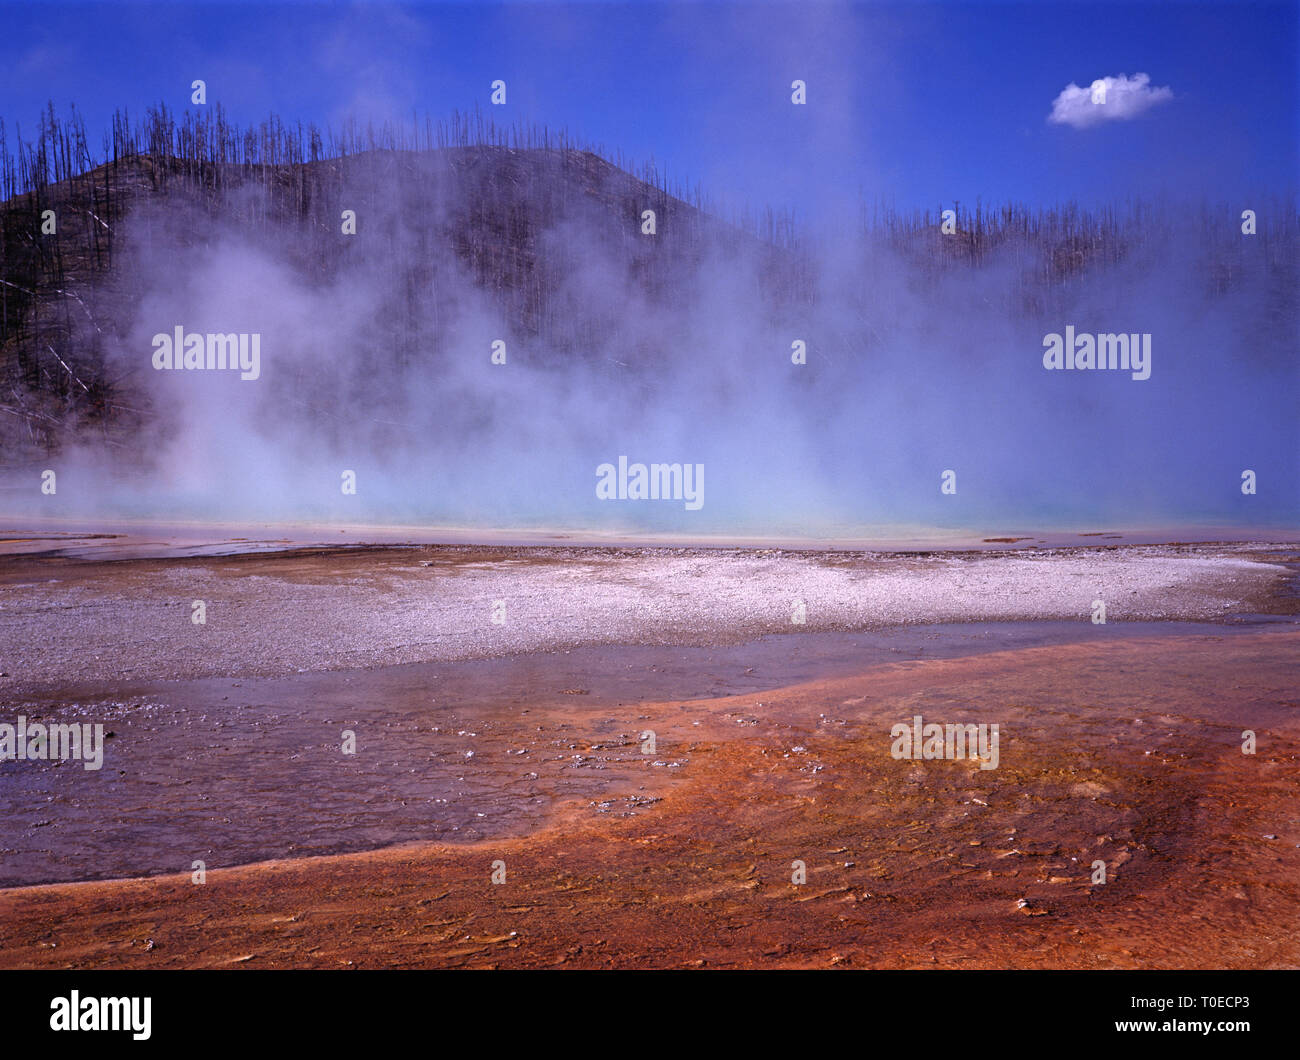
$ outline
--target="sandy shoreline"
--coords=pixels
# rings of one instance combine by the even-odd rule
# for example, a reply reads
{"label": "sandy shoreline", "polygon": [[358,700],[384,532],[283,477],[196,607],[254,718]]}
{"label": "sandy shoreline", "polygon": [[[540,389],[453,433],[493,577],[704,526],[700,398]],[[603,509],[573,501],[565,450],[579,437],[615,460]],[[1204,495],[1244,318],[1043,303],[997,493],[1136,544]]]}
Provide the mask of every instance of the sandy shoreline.
{"label": "sandy shoreline", "polygon": [[[1300,710],[1295,681],[1300,632],[1262,630],[1228,637],[1155,638],[1055,646],[876,667],[860,675],[716,700],[639,704],[637,722],[658,731],[659,757],[686,763],[672,774],[622,747],[623,764],[603,775],[609,806],[587,797],[562,801],[528,835],[473,844],[437,843],[212,871],[202,887],[181,876],[0,891],[0,964],[9,967],[725,966],[970,967],[1300,967],[1300,770]],[[999,721],[1005,734],[1000,768],[984,772],[969,762],[902,762],[889,757],[889,725],[914,713],[966,721]],[[1088,867],[1100,857],[1112,875],[1104,886],[1091,885]],[[1258,754],[1240,753],[1244,727],[1259,733]],[[809,866],[806,885],[789,882],[796,857]],[[506,884],[489,882],[495,859],[507,863]],[[634,814],[615,813],[629,795],[642,800]],[[502,730],[500,747],[520,735]]]}

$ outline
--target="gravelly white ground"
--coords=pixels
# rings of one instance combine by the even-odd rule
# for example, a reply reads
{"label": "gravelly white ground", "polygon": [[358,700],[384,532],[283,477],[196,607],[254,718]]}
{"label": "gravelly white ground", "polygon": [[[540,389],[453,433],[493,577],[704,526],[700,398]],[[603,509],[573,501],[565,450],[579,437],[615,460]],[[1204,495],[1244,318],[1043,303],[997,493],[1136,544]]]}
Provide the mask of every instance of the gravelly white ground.
{"label": "gravelly white ground", "polygon": [[[1068,619],[1089,622],[1094,599],[1105,601],[1108,621],[1211,618],[1254,609],[1286,571],[1274,564],[1244,559],[1242,546],[1145,546],[1029,552],[902,555],[684,549],[477,549],[438,546],[384,550],[30,567],[0,586],[0,698],[20,686],[54,682],[110,681],[285,673],[503,655],[592,644],[689,644],[734,642],[773,632],[865,630],[906,623],[995,620]],[[206,624],[190,621],[195,599],[206,604]],[[504,625],[492,622],[496,601],[504,601]],[[806,623],[795,623],[796,600],[806,607]]]}

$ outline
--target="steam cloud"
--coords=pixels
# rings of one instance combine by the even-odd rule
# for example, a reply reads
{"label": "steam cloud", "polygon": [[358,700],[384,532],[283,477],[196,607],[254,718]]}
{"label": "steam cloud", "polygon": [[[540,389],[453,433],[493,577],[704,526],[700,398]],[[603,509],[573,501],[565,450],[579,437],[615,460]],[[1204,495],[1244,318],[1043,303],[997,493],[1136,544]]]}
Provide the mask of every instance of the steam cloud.
{"label": "steam cloud", "polygon": [[[112,353],[118,371],[152,406],[137,463],[90,445],[60,462],[60,512],[230,520],[323,521],[829,537],[867,535],[887,527],[1069,527],[1171,525],[1203,520],[1285,522],[1295,517],[1294,491],[1263,491],[1244,520],[1237,482],[1244,467],[1275,485],[1296,478],[1295,301],[1247,250],[1225,249],[1234,280],[1214,287],[1220,260],[1178,207],[1147,219],[1144,237],[1118,263],[1085,266],[1050,287],[1022,282],[1035,251],[1012,243],[975,266],[930,267],[913,253],[856,233],[810,237],[796,248],[778,249],[670,202],[659,202],[658,235],[642,236],[636,210],[609,206],[619,195],[576,197],[545,226],[504,235],[489,253],[537,252],[529,275],[546,297],[494,290],[443,224],[478,208],[483,188],[436,156],[379,154],[352,159],[336,198],[303,220],[278,220],[270,191],[254,185],[235,193],[230,210],[214,211],[175,195],[135,210],[113,286],[131,312]],[[1091,331],[1152,333],[1151,378],[1134,384],[1126,373],[1043,371],[1043,336],[1072,325]],[[599,501],[596,468],[625,454],[631,461],[704,464],[708,502],[697,512],[672,503]],[[187,332],[260,333],[262,374],[153,371],[151,337],[180,326]],[[546,170],[512,203],[526,204],[554,179],[555,155],[520,153],[493,174]],[[330,220],[350,206],[358,210],[358,235],[344,237]],[[941,495],[940,474],[955,469],[957,493]],[[340,492],[342,471],[357,472],[356,496]],[[791,363],[793,341],[807,342],[807,364]],[[507,364],[490,363],[495,340],[506,342]]]}

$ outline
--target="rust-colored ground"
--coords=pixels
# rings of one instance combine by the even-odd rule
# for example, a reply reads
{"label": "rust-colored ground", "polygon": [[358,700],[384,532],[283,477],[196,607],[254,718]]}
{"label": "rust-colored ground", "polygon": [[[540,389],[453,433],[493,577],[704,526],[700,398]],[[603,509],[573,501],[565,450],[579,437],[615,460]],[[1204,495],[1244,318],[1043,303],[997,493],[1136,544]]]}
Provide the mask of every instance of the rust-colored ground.
{"label": "rust-colored ground", "polygon": [[[1300,967],[1300,633],[1265,631],[1229,636],[1188,636],[1048,647],[873,668],[862,675],[744,696],[636,706],[628,724],[657,731],[657,756],[625,755],[609,767],[606,806],[569,802],[525,837],[483,843],[424,845],[211,871],[201,887],[185,876],[0,891],[0,967],[684,967]],[[891,759],[889,727],[918,713],[933,721],[997,722],[1001,726],[1000,767]],[[495,736],[503,747],[558,720],[559,707]],[[1257,732],[1258,753],[1241,753],[1244,729]],[[1095,860],[1106,861],[1108,883],[1089,883]],[[807,863],[807,883],[791,884],[793,860]],[[506,863],[506,883],[489,881],[497,859]]]}

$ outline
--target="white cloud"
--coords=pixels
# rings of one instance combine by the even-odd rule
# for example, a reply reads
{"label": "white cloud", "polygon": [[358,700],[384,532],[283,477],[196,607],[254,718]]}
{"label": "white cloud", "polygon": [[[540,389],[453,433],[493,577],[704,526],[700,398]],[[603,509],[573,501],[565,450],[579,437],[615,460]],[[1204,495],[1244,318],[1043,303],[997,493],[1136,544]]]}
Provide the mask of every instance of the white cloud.
{"label": "white cloud", "polygon": [[1157,104],[1174,98],[1170,87],[1151,87],[1149,74],[1139,73],[1130,78],[1123,74],[1099,79],[1085,88],[1071,82],[1054,100],[1048,122],[1083,128],[1109,121],[1132,119]]}

